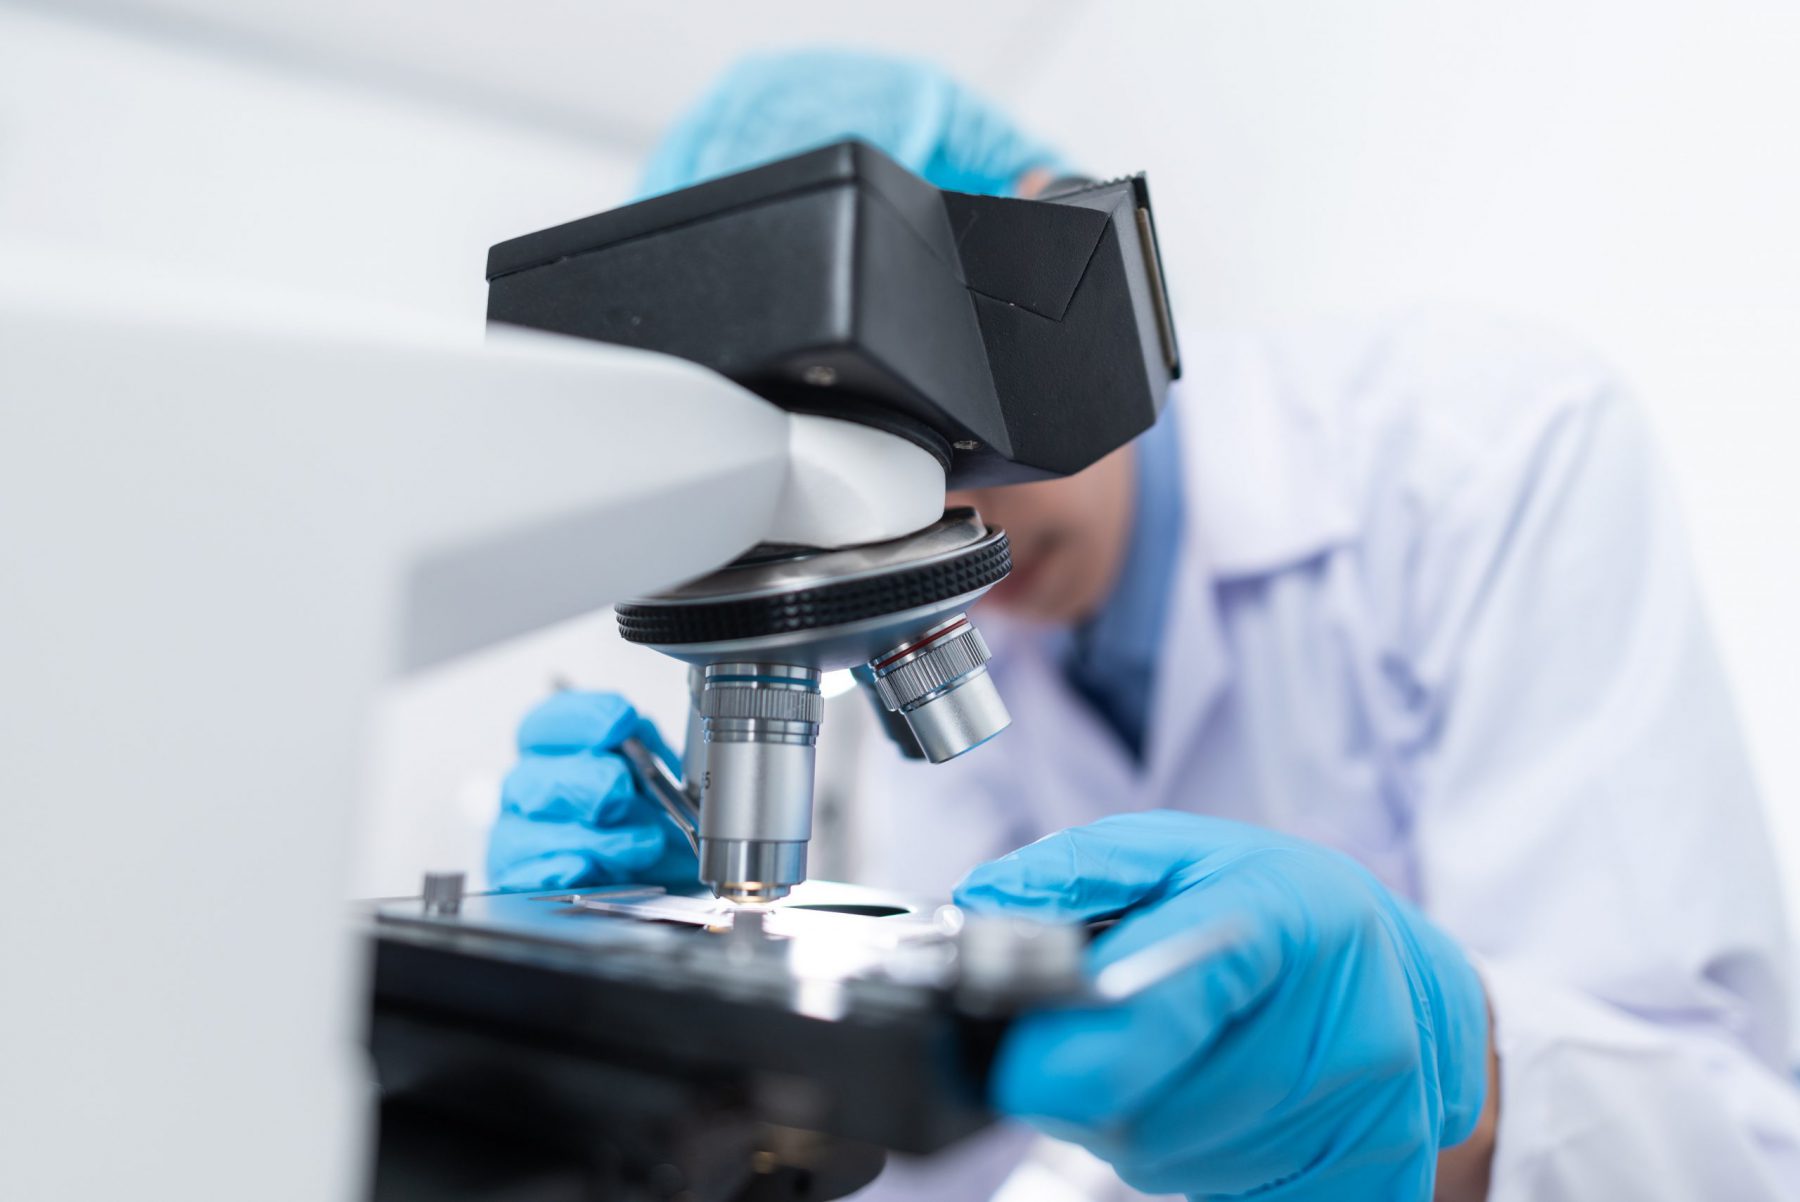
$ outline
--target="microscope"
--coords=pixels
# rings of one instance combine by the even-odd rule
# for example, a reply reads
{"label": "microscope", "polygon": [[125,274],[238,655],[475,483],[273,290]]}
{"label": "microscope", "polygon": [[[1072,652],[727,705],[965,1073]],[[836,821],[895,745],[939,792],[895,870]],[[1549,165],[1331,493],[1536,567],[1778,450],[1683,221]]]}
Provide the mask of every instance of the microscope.
{"label": "microscope", "polygon": [[1180,366],[1146,184],[1141,176],[1104,183],[1068,182],[1039,201],[940,192],[865,143],[845,142],[502,243],[490,251],[488,320],[676,355],[716,371],[788,411],[809,416],[855,445],[855,471],[887,488],[878,465],[905,462],[915,502],[898,515],[874,499],[875,518],[828,532],[832,545],[759,545],[713,574],[616,607],[622,635],[688,663],[694,712],[680,785],[641,747],[627,748],[648,788],[696,847],[702,880],[717,896],[743,904],[779,900],[805,878],[823,672],[850,668],[903,754],[941,764],[995,737],[1011,720],[986,666],[990,651],[966,610],[1011,569],[1006,536],[966,508],[939,514],[942,491],[1009,484],[1075,473],[1150,427]]}
{"label": "microscope", "polygon": [[[1084,974],[1085,931],[990,918],[806,877],[823,673],[850,670],[903,754],[942,763],[995,738],[1010,722],[970,607],[1011,569],[1007,537],[968,508],[944,509],[944,493],[1074,474],[1151,427],[1180,367],[1145,180],[1073,182],[1034,201],[940,192],[868,145],[846,141],[495,245],[488,260],[489,322],[630,348],[636,362],[686,360],[666,387],[594,399],[619,414],[679,401],[706,375],[741,415],[786,423],[782,486],[754,543],[709,572],[615,606],[622,636],[687,664],[692,714],[679,778],[641,743],[623,747],[641,782],[695,846],[704,893],[629,886],[464,896],[458,878],[428,878],[422,897],[370,903],[371,990],[368,1042],[382,1097],[374,1195],[378,1202],[449,1198],[807,1202],[844,1196],[874,1178],[888,1150],[930,1154],[986,1126],[986,1066],[1009,1017],[1034,1005],[1113,1001],[1208,952],[1205,946],[1154,947],[1108,982]],[[625,516],[629,532],[573,554],[648,559],[667,541],[744,528],[748,484],[714,465],[666,493],[670,505]],[[624,435],[594,453],[637,469],[684,473],[682,447],[635,445]],[[696,427],[689,459],[723,436]]]}

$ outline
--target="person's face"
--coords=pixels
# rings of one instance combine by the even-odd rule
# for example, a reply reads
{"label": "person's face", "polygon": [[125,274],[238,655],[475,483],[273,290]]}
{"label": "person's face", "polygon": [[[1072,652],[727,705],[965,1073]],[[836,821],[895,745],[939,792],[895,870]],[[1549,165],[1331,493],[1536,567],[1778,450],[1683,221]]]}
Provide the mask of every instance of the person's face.
{"label": "person's face", "polygon": [[1132,522],[1136,464],[1134,451],[1128,444],[1074,476],[1022,485],[950,492],[949,506],[973,505],[988,525],[1005,529],[1011,543],[1013,571],[988,594],[983,604],[1033,621],[1073,625],[1094,615],[1105,601],[1121,569]]}
{"label": "person's face", "polygon": [[[1094,615],[1108,596],[1120,572],[1130,532],[1136,471],[1135,453],[1128,444],[1074,476],[1030,484],[951,492],[946,499],[950,506],[972,505],[989,525],[1006,529],[1012,549],[1013,571],[981,603],[1033,621],[1073,625]],[[1018,179],[1014,194],[1024,198],[1037,197],[1052,180],[1052,172],[1038,167]]]}

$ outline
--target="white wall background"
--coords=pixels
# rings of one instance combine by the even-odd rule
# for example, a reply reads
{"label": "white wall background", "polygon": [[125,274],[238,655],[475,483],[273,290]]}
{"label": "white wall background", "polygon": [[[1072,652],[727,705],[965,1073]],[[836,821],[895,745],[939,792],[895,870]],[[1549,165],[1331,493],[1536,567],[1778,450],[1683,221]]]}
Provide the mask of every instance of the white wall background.
{"label": "white wall background", "polygon": [[[1799,678],[1800,476],[1792,467],[1800,419],[1800,9],[1784,0],[1521,0],[1505,7],[1425,0],[1144,0],[843,5],[803,0],[697,0],[665,6],[568,0],[335,0],[247,5],[231,0],[68,0],[0,5],[0,255],[54,255],[76,273],[96,257],[149,274],[212,277],[412,309],[480,327],[483,253],[491,241],[615,203],[656,131],[724,63],[750,47],[809,39],[870,44],[938,57],[1099,172],[1150,169],[1182,320],[1269,318],[1441,298],[1542,315],[1599,344],[1635,379],[1657,420],[1686,498],[1700,560],[1792,876],[1800,882]],[[670,719],[679,712],[680,676],[648,654],[617,645],[602,614],[397,687],[381,710],[361,893],[406,891],[425,864],[475,866],[516,717],[556,679],[625,685]]]}

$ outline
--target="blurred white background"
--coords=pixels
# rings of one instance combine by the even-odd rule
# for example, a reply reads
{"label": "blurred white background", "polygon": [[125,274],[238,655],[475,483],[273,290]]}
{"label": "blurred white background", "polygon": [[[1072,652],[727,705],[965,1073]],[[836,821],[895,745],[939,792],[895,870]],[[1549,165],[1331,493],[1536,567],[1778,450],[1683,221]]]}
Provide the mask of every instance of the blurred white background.
{"label": "blurred white background", "polygon": [[[1444,299],[1542,317],[1600,346],[1636,383],[1657,422],[1686,500],[1694,540],[1800,909],[1800,644],[1793,627],[1800,610],[1800,233],[1800,7],[1783,0],[1525,0],[1502,6],[1422,0],[1193,0],[1181,3],[1062,0],[850,6],[814,0],[691,0],[681,5],[475,0],[49,0],[0,5],[0,260],[48,257],[67,273],[124,273],[308,292],[322,304],[377,305],[437,316],[482,336],[484,250],[492,241],[617,204],[661,126],[729,60],[750,48],[823,40],[933,56],[1100,174],[1150,170],[1180,321],[1270,319]],[[475,868],[516,719],[555,680],[623,686],[678,729],[681,675],[652,654],[621,646],[600,614],[394,688],[373,720],[368,837],[352,893],[409,892],[423,866]],[[594,448],[597,473],[617,448]]]}

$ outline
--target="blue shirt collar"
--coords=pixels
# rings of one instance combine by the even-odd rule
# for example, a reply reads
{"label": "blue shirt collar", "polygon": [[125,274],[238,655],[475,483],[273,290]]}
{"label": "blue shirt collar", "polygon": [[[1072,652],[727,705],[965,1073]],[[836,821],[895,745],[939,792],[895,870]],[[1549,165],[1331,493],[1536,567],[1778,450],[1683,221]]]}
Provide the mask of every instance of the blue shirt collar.
{"label": "blue shirt collar", "polygon": [[1060,654],[1068,680],[1092,705],[1136,757],[1142,757],[1148,734],[1159,650],[1170,605],[1183,522],[1181,458],[1173,406],[1166,406],[1160,421],[1136,443],[1135,506],[1125,557],[1111,593],[1098,612],[1086,624],[1062,636]]}
{"label": "blue shirt collar", "polygon": [[1143,667],[1155,665],[1168,608],[1184,520],[1178,421],[1173,403],[1169,403],[1157,423],[1135,443],[1136,467],[1135,506],[1128,549],[1113,589],[1099,611],[1076,632],[1074,652],[1077,659],[1093,665],[1120,661]]}

